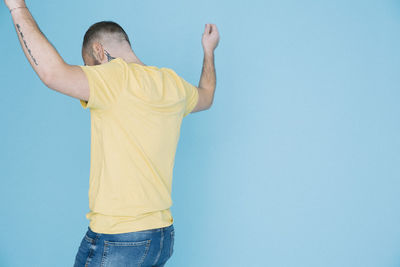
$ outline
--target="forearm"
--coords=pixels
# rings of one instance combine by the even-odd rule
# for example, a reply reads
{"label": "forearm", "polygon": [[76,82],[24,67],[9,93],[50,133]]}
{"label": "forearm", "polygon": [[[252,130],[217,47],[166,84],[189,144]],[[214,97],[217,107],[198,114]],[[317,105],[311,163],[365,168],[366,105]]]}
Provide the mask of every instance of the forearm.
{"label": "forearm", "polygon": [[19,8],[11,11],[13,22],[21,45],[26,57],[41,80],[46,84],[48,83],[52,76],[52,72],[61,66],[63,66],[65,63],[54,47],[51,44],[40,30],[30,12],[27,8]]}
{"label": "forearm", "polygon": [[201,88],[201,90],[206,90],[208,93],[210,104],[211,105],[213,101],[216,85],[216,75],[214,59],[214,52],[205,52],[204,55],[203,65],[202,72],[199,84],[199,88]]}

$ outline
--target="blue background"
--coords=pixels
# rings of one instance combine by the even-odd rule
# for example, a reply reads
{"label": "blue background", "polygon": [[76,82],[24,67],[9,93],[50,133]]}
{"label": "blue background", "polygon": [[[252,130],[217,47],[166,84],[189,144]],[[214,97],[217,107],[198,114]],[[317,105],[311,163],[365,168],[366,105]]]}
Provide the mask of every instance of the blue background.
{"label": "blue background", "polygon": [[[203,60],[201,41],[205,23],[216,23],[222,37],[216,52],[217,86],[214,105],[210,110],[189,115],[184,119],[175,162],[173,186],[173,212],[176,232],[175,253],[167,265],[180,267],[222,266],[327,267],[381,267],[400,266],[400,34],[400,2],[392,0],[368,1],[296,1],[292,0],[256,1],[205,0],[201,1],[80,1],[76,0],[64,1],[27,1],[32,12],[42,30],[69,64],[83,64],[80,53],[83,34],[92,23],[102,20],[114,20],[121,24],[130,36],[134,51],[145,64],[170,67],[192,84],[198,85]],[[89,224],[84,215],[89,211],[87,197],[90,157],[90,113],[82,108],[77,100],[46,88],[33,71],[22,53],[7,9],[2,5],[0,9],[1,51],[0,144],[0,195],[1,219],[0,266],[72,266],[80,242]]]}

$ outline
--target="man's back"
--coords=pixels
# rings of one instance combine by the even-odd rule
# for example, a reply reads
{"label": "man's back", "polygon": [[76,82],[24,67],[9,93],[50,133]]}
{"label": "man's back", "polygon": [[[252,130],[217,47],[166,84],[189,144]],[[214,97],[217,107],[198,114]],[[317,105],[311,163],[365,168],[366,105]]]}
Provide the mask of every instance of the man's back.
{"label": "man's back", "polygon": [[171,69],[125,62],[122,58],[117,58],[105,64],[94,66],[81,66],[89,80],[90,96],[88,102],[81,100],[82,107],[91,109],[91,163],[89,197],[89,207],[91,211],[87,215],[91,229],[96,232],[112,234],[137,231],[168,226],[174,222],[169,208],[172,204],[171,196],[172,174],[176,149],[178,142],[182,118],[190,113],[195,106],[199,97],[197,88],[180,77]]}
{"label": "man's back", "polygon": [[80,66],[67,64],[41,31],[23,0],[4,0],[10,11],[20,44],[30,64],[46,86],[60,93],[79,99],[84,108],[91,108],[91,157],[89,195],[89,204],[91,211],[86,215],[91,221],[87,231],[81,242],[75,261],[74,266],[164,266],[173,253],[175,231],[173,225],[173,219],[169,209],[172,204],[171,195],[172,174],[176,149],[182,118],[191,112],[196,112],[209,109],[213,102],[216,83],[216,76],[214,62],[214,51],[219,41],[219,34],[214,24],[206,24],[202,38],[202,44],[204,52],[203,68],[198,87],[189,84],[170,69],[144,65],[133,52],[128,36],[121,26],[114,22],[106,21],[95,23],[86,31],[82,46],[82,56],[85,66]]}

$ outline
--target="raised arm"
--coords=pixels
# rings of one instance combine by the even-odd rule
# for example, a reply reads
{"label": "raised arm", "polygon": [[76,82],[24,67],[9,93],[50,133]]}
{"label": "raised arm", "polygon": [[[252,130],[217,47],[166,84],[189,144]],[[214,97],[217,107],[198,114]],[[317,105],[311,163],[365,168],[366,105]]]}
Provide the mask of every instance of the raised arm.
{"label": "raised arm", "polygon": [[195,112],[208,109],[210,108],[213,102],[216,85],[216,74],[214,60],[214,51],[218,45],[220,36],[217,28],[215,24],[206,24],[202,39],[202,44],[204,52],[204,56],[202,72],[198,88],[199,98],[197,104],[192,112]]}
{"label": "raised arm", "polygon": [[31,65],[42,81],[46,86],[59,92],[79,99],[88,100],[89,96],[89,85],[86,77],[82,69],[78,66],[67,65],[62,58],[40,30],[38,26],[27,7],[24,0],[4,0],[10,11],[19,40],[26,57]]}

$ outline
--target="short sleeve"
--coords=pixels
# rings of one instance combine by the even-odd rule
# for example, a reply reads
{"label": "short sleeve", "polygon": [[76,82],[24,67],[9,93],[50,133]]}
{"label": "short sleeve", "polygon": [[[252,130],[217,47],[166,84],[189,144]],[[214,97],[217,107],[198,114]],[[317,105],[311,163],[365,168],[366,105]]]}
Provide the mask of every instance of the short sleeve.
{"label": "short sleeve", "polygon": [[126,75],[127,68],[127,64],[121,58],[117,58],[109,62],[100,65],[90,66],[80,66],[84,72],[88,80],[89,84],[89,97],[88,101],[80,100],[81,105],[84,109],[88,108],[93,109],[104,109],[114,103],[121,92],[125,88],[127,80],[127,73]]}
{"label": "short sleeve", "polygon": [[184,113],[183,117],[185,117],[190,113],[191,113],[194,108],[197,104],[197,102],[199,97],[198,88],[181,78],[182,83],[185,91],[186,97],[186,104]]}

